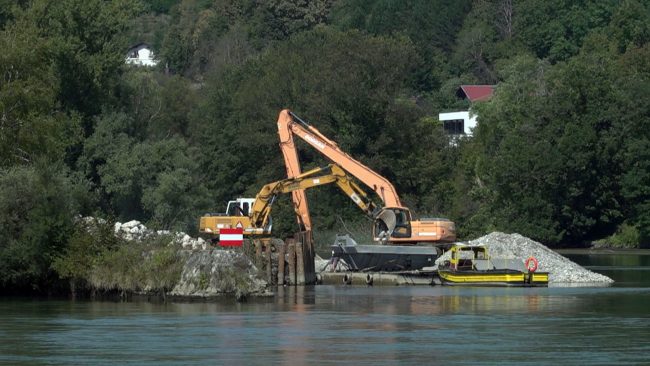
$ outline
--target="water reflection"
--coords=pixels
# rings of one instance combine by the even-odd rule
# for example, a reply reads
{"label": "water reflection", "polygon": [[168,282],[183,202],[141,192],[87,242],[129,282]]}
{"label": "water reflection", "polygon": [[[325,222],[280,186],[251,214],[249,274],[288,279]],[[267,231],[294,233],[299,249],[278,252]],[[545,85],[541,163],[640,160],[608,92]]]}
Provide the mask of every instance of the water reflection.
{"label": "water reflection", "polygon": [[393,315],[397,314],[422,315],[442,315],[464,313],[506,313],[510,314],[515,313],[548,312],[557,307],[573,308],[582,306],[577,296],[563,295],[564,289],[552,290],[547,289],[485,288],[383,288],[351,288],[332,286],[322,286],[318,288],[317,309],[327,307],[327,311],[346,312],[357,312],[361,315],[370,314],[382,314]]}
{"label": "water reflection", "polygon": [[645,251],[618,251],[608,254],[599,253],[595,254],[588,251],[565,254],[571,260],[589,269],[603,274],[615,280],[614,286],[621,287],[645,287],[650,286],[650,256],[646,249]]}

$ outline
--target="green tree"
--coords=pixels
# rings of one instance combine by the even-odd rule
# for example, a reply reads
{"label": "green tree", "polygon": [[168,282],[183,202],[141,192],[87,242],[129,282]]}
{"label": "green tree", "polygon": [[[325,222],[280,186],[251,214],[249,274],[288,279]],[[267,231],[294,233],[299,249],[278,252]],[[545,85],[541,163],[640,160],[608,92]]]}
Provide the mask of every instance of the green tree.
{"label": "green tree", "polygon": [[382,0],[378,1],[362,0],[343,0],[335,3],[332,8],[331,25],[344,30],[354,29],[368,32],[373,35],[384,36],[402,35],[408,37],[414,44],[419,57],[417,67],[413,70],[418,89],[429,91],[440,86],[444,81],[436,78],[440,67],[447,68],[446,61],[456,42],[456,36],[471,5],[470,1],[436,1],[418,0],[400,1]]}
{"label": "green tree", "polygon": [[85,197],[88,188],[85,184],[67,175],[66,170],[62,165],[45,162],[27,167],[4,168],[0,173],[0,235],[4,238],[0,244],[0,285],[2,289],[45,291],[55,283],[56,277],[51,269],[51,260],[65,248],[69,237],[72,233],[74,216],[83,212],[81,198]]}
{"label": "green tree", "polygon": [[638,113],[628,113],[626,96],[629,85],[619,82],[624,72],[615,61],[616,56],[604,40],[597,37],[587,42],[580,55],[551,67],[530,58],[520,58],[504,73],[509,76],[499,87],[495,101],[481,106],[479,110],[481,121],[476,136],[484,147],[479,162],[479,174],[493,193],[490,210],[494,213],[494,224],[497,228],[518,231],[526,235],[553,243],[563,242],[576,243],[611,234],[624,217],[625,210],[621,187],[624,168],[622,152],[637,138],[628,138],[629,129],[638,125]]}
{"label": "green tree", "polygon": [[143,2],[147,5],[150,10],[157,13],[169,13],[171,8],[175,5],[177,4],[178,0],[144,0]]}
{"label": "green tree", "polygon": [[0,56],[0,72],[2,76],[0,83],[0,112],[2,116],[0,123],[0,166],[6,167],[16,164],[29,164],[40,158],[56,159],[62,157],[66,147],[77,135],[78,119],[73,116],[66,118],[59,110],[57,100],[60,78],[50,64],[52,44],[50,40],[38,35],[37,29],[27,21],[21,20],[8,25],[0,33],[0,46],[4,50]]}
{"label": "green tree", "polygon": [[209,63],[210,54],[216,44],[216,40],[227,32],[229,26],[228,18],[203,2],[196,0],[184,0],[172,9],[170,26],[162,45],[161,55],[166,67],[177,73],[200,78]]}
{"label": "green tree", "polygon": [[79,291],[84,291],[89,289],[89,285],[88,281],[96,264],[99,259],[101,254],[108,250],[114,250],[120,243],[121,239],[117,238],[114,233],[113,224],[99,219],[86,218],[77,221],[74,226],[74,230],[69,238],[66,246],[60,253],[56,253],[52,262],[52,268],[58,275],[62,279],[67,279],[69,283],[71,295],[76,296]]}
{"label": "green tree", "polygon": [[271,0],[259,3],[253,12],[251,22],[251,32],[257,43],[262,45],[273,40],[282,40],[286,39],[292,35],[311,29],[317,25],[326,23],[334,0]]}
{"label": "green tree", "polygon": [[[132,20],[142,9],[138,0],[122,0],[107,2],[99,0],[69,0],[57,1],[39,0],[31,3],[31,6],[17,16],[17,22],[27,22],[35,26],[39,36],[47,39],[51,44],[48,55],[50,62],[44,64],[54,66],[54,70],[59,77],[59,86],[57,99],[66,111],[77,111],[86,117],[98,114],[103,106],[115,101],[117,83],[124,64],[124,53],[127,47],[126,32]],[[91,133],[93,125],[89,125],[90,119],[85,119],[86,133]]]}
{"label": "green tree", "polygon": [[622,190],[626,205],[626,216],[630,224],[634,225],[639,231],[639,241],[646,247],[650,246],[650,132],[647,127],[647,122],[650,117],[650,110],[647,103],[637,103],[650,97],[650,64],[649,60],[650,52],[650,47],[647,43],[644,47],[630,50],[621,58],[621,66],[623,73],[617,81],[625,93],[621,102],[621,116],[627,122],[623,130],[626,143],[622,151],[622,168],[623,174],[621,182]]}
{"label": "green tree", "polygon": [[547,58],[552,62],[566,60],[578,53],[584,41],[591,32],[604,29],[609,23],[620,2],[612,0],[598,1],[588,1],[554,0],[550,1],[526,0],[519,2],[515,2],[514,10],[515,14],[513,22],[514,34],[517,41],[523,44],[540,58]]}
{"label": "green tree", "polygon": [[193,158],[195,154],[183,139],[176,137],[152,141],[137,138],[148,128],[146,124],[140,125],[131,118],[121,113],[104,116],[98,123],[98,127],[93,135],[87,139],[81,161],[88,175],[100,190],[102,201],[107,205],[106,209],[115,213],[119,219],[129,220],[134,219],[151,220],[154,225],[169,228],[173,227],[187,229],[196,226],[195,220],[204,204],[204,191],[197,181],[198,166]]}

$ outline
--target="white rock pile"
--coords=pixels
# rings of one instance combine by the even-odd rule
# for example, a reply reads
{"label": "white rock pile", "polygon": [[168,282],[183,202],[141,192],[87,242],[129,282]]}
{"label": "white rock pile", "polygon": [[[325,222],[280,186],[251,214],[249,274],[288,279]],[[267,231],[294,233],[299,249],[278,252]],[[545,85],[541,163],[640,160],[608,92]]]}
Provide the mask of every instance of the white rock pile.
{"label": "white rock pile", "polygon": [[[177,232],[173,233],[168,230],[155,230],[149,229],[143,224],[135,219],[124,223],[118,222],[114,223],[114,231],[115,235],[126,240],[136,242],[160,236],[171,236],[172,240],[170,244],[179,245],[184,249],[193,250],[207,249],[209,246],[207,242],[201,238],[193,238],[183,232]],[[98,222],[105,223],[105,220],[101,219],[97,219],[90,217],[85,217],[81,219],[88,223],[96,220]]]}
{"label": "white rock pile", "polygon": [[182,249],[201,250],[206,250],[209,246],[208,242],[201,238],[192,238],[187,234],[183,232],[175,233],[175,237],[174,242],[181,245]]}
{"label": "white rock pile", "polygon": [[[469,241],[469,245],[477,245],[482,244],[487,246],[491,258],[499,258],[512,259],[517,258],[525,260],[529,257],[534,257],[538,260],[539,264],[537,271],[549,272],[549,284],[561,286],[563,284],[607,284],[615,282],[608,277],[591,271],[571,261],[565,257],[557,253],[540,243],[519,234],[507,234],[499,232],[494,232],[485,236]],[[443,255],[435,261],[437,263],[448,258]]]}

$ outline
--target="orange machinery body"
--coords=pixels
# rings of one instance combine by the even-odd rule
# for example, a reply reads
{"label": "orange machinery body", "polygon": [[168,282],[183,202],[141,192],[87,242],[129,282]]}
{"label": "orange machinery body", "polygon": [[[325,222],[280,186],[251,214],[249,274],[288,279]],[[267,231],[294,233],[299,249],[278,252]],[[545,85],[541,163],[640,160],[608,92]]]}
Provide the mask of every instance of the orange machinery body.
{"label": "orange machinery body", "polygon": [[418,220],[413,220],[407,207],[384,207],[382,214],[391,211],[395,214],[396,220],[396,224],[390,236],[382,235],[384,229],[382,220],[375,220],[373,227],[373,239],[378,242],[390,242],[396,244],[412,244],[420,242],[433,243],[450,243],[456,241],[455,224],[451,221],[444,218],[421,218]]}

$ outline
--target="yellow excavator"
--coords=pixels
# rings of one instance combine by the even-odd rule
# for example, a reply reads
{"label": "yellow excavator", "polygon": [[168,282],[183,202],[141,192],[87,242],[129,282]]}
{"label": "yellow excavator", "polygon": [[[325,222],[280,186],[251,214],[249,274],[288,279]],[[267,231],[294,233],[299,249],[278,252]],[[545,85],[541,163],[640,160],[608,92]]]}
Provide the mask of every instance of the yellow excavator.
{"label": "yellow excavator", "polygon": [[[455,224],[450,220],[442,218],[421,218],[417,220],[413,218],[410,210],[402,205],[396,190],[390,181],[341,150],[335,142],[327,138],[313,126],[301,119],[289,110],[285,109],[280,112],[277,124],[280,141],[280,147],[283,153],[288,178],[300,176],[301,169],[297,151],[294,141],[295,135],[303,140],[338,166],[373,190],[383,202],[383,206],[374,212],[373,239],[378,242],[384,243],[410,245],[421,243],[444,245],[456,241]],[[307,203],[307,199],[304,190],[299,189],[292,192],[293,200],[299,225],[304,230],[310,231],[312,226]]]}
{"label": "yellow excavator", "polygon": [[242,228],[244,236],[259,236],[272,234],[272,220],[270,215],[273,203],[278,195],[330,184],[335,184],[364,212],[371,217],[375,217],[379,209],[367,195],[338,164],[331,164],[325,167],[316,168],[293,177],[266,184],[258,193],[255,198],[239,198],[229,202],[225,214],[207,214],[200,218],[200,232],[211,235],[214,241],[218,241],[219,234],[221,229]]}

